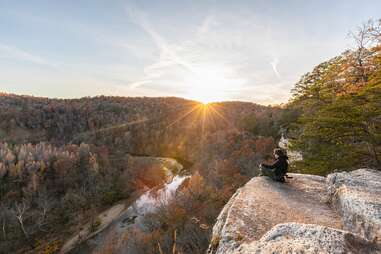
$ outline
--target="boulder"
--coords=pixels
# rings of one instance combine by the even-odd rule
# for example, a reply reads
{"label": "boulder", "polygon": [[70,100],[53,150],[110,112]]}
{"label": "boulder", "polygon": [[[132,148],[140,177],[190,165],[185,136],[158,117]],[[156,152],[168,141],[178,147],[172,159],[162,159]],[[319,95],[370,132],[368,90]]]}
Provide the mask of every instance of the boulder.
{"label": "boulder", "polygon": [[293,178],[288,180],[286,184],[275,182],[266,177],[256,177],[249,181],[246,185],[239,189],[229,201],[220,214],[213,229],[213,234],[210,246],[208,252],[220,254],[225,253],[230,253],[244,243],[249,243],[260,239],[263,235],[277,224],[289,222],[294,222],[311,224],[312,223],[337,228],[341,228],[341,224],[340,217],[326,203],[327,197],[325,189],[325,178],[318,176],[295,174],[290,174]]}
{"label": "boulder", "polygon": [[276,253],[278,254],[283,253],[318,254],[349,254],[370,253],[374,254],[381,253],[381,249],[375,244],[369,242],[363,238],[349,232],[328,227],[312,224],[288,223],[284,224],[279,224],[273,228],[268,232],[258,241],[253,242],[249,244],[244,244],[235,252],[238,254],[249,254],[254,253],[259,254]]}
{"label": "boulder", "polygon": [[330,174],[327,178],[327,187],[331,201],[342,217],[344,229],[359,234],[368,240],[381,242],[381,172],[379,171],[368,169],[361,169],[350,172],[345,172]]}
{"label": "boulder", "polygon": [[236,192],[225,206],[217,219],[208,251],[209,254],[225,254],[270,253],[274,254],[289,253],[344,253],[381,253],[380,233],[381,227],[381,171],[366,169],[360,169],[352,172],[333,173],[326,178],[319,176],[296,174],[289,174],[293,179],[287,179],[287,183],[275,182],[266,177],[255,177]]}

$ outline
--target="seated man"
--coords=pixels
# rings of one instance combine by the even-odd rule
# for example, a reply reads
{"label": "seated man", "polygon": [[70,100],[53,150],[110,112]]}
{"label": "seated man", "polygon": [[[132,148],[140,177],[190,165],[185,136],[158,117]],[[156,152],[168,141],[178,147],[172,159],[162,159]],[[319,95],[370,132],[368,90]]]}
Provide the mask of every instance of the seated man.
{"label": "seated man", "polygon": [[260,164],[261,175],[267,176],[271,178],[276,181],[285,182],[285,178],[288,168],[288,158],[285,151],[281,149],[278,148],[274,150],[274,155],[276,159],[273,164],[263,164],[265,163]]}

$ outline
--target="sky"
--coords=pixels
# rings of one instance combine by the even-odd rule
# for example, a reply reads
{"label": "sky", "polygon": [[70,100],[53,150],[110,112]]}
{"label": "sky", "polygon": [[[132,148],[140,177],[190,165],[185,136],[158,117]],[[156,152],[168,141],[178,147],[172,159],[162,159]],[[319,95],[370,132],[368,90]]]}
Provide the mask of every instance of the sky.
{"label": "sky", "polygon": [[262,104],[275,104],[287,102],[292,88],[302,75],[318,64],[354,46],[347,33],[371,18],[380,18],[381,1],[339,0],[246,0],[192,0],[141,0],[137,1],[121,0],[67,0],[63,1],[15,0],[0,0],[0,92],[49,97],[68,98],[102,95],[125,96],[176,96],[208,102],[212,101],[233,100],[249,101]]}

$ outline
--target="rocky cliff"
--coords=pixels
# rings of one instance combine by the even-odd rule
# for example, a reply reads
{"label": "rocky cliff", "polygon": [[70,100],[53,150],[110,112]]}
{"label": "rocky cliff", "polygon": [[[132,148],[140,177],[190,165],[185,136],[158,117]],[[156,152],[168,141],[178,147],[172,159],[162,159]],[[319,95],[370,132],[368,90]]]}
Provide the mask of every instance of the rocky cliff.
{"label": "rocky cliff", "polygon": [[213,229],[213,236],[208,250],[208,254],[251,253],[381,253],[381,172],[369,169],[360,169],[355,171],[332,174],[325,178],[319,176],[296,174],[289,174],[294,178],[288,179],[286,184],[275,182],[265,177],[255,177],[243,187],[239,189],[222,210]]}

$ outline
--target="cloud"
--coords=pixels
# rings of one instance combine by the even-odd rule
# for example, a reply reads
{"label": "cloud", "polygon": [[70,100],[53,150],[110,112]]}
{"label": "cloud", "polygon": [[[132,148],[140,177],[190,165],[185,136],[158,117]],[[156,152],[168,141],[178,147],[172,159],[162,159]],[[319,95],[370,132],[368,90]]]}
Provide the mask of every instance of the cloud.
{"label": "cloud", "polygon": [[[198,24],[193,23],[191,27],[178,26],[182,29],[186,29],[190,32],[179,41],[175,42],[177,36],[171,37],[173,41],[169,41],[158,31],[165,24],[159,23],[151,24],[147,14],[134,7],[128,6],[127,11],[128,15],[134,24],[141,28],[144,33],[150,38],[156,47],[157,59],[146,63],[143,76],[134,82],[130,83],[128,87],[137,90],[148,89],[157,95],[164,91],[171,95],[186,97],[191,95],[196,89],[196,93],[206,92],[208,88],[213,87],[214,93],[223,95],[227,99],[241,99],[262,102],[276,102],[285,100],[286,93],[278,93],[283,82],[292,83],[287,76],[281,77],[278,68],[280,62],[279,57],[274,55],[274,48],[277,48],[277,38],[272,36],[278,33],[272,33],[271,28],[268,24],[258,23],[256,15],[249,15],[245,20],[238,14],[216,12],[205,14]],[[278,100],[271,95],[277,95]]]}
{"label": "cloud", "polygon": [[138,82],[133,82],[128,85],[130,89],[131,88],[134,89],[144,84],[152,83],[152,80],[146,79],[145,80],[137,81]]}
{"label": "cloud", "polygon": [[131,19],[135,23],[140,27],[151,37],[153,41],[160,51],[160,57],[182,66],[190,71],[191,71],[192,67],[183,59],[177,55],[176,51],[172,48],[162,36],[155,30],[146,17],[146,14],[134,7],[127,8],[127,12]]}
{"label": "cloud", "polygon": [[17,60],[21,61],[28,62],[40,65],[51,65],[47,60],[37,55],[30,53],[26,51],[13,46],[8,45],[0,43],[0,58],[4,58]]}
{"label": "cloud", "polygon": [[218,25],[218,23],[215,15],[214,14],[210,14],[208,15],[207,15],[201,24],[198,28],[197,30],[197,34],[200,36],[207,34],[210,32],[211,28],[217,25]]}
{"label": "cloud", "polygon": [[282,78],[281,77],[279,73],[278,68],[277,68],[279,63],[279,59],[276,57],[272,57],[274,58],[270,61],[270,65],[271,65],[273,70],[275,74],[278,78]]}
{"label": "cloud", "polygon": [[[191,41],[185,41],[180,44],[169,43],[153,26],[149,21],[145,13],[141,11],[137,8],[132,6],[126,8],[128,15],[132,21],[134,23],[144,31],[152,40],[157,49],[157,59],[152,62],[147,64],[144,68],[144,75],[136,81],[129,84],[128,87],[132,89],[139,89],[143,86],[154,90],[155,85],[159,90],[166,89],[168,93],[181,91],[173,85],[179,85],[179,84],[184,76],[194,72],[194,67],[186,58],[186,54],[183,53],[189,52],[186,48]],[[178,96],[184,96],[179,93]],[[149,84],[155,84],[153,85],[147,85]]]}

